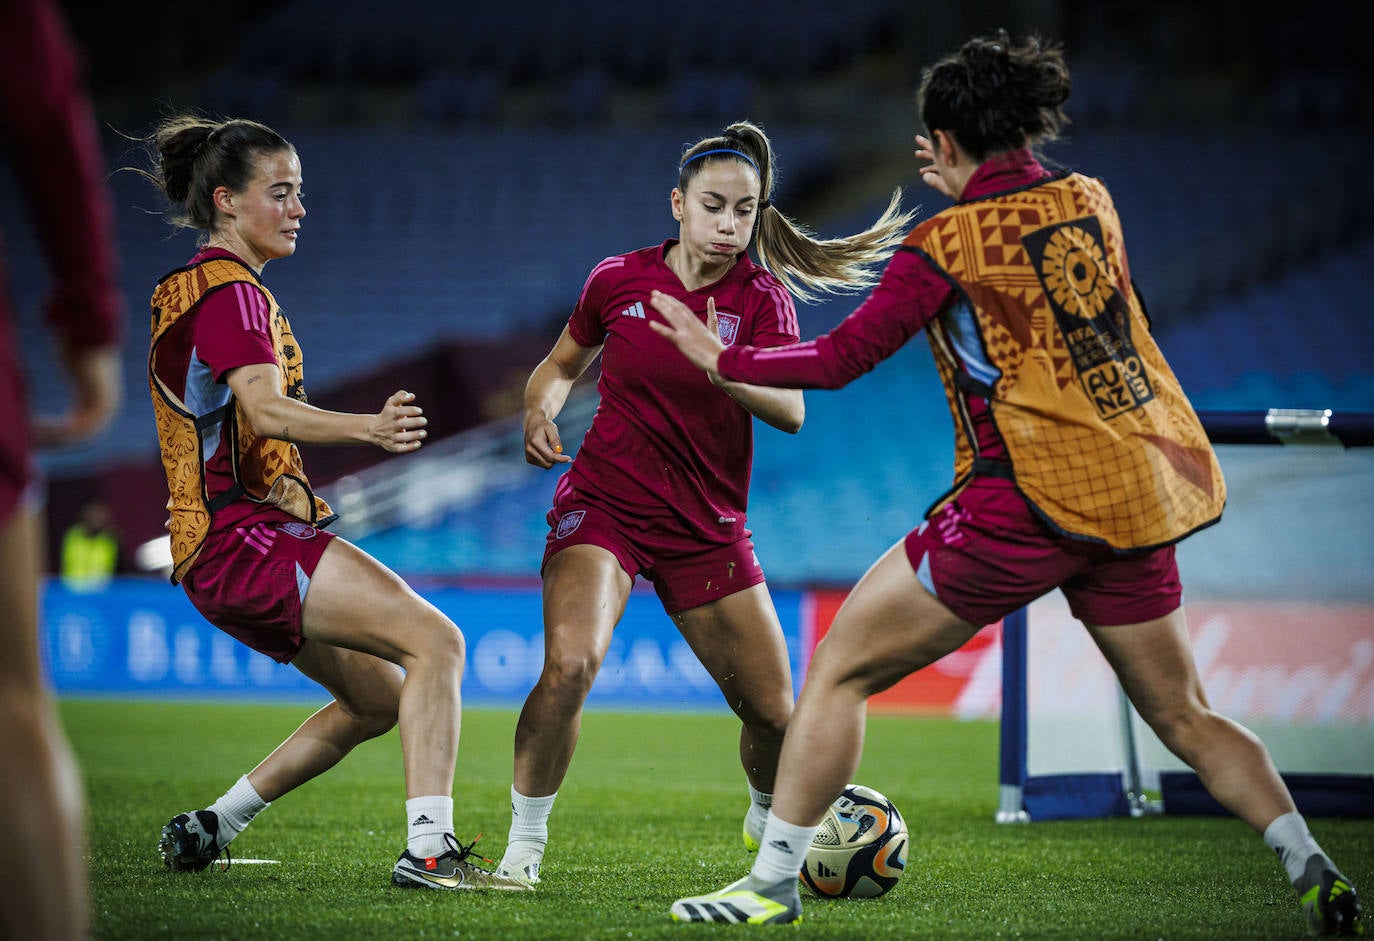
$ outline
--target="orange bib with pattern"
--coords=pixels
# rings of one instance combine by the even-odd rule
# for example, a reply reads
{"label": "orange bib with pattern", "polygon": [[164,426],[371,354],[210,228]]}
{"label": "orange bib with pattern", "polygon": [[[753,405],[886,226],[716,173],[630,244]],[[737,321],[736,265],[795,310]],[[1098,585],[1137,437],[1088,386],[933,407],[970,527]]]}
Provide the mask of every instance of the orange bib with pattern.
{"label": "orange bib with pattern", "polygon": [[[207,415],[195,415],[160,378],[157,371],[158,344],[177,323],[213,291],[244,281],[263,291],[269,303],[269,329],[282,380],[281,393],[305,401],[302,359],[288,322],[271,293],[257,279],[253,272],[239,261],[213,259],[172,272],[159,282],[152,299],[149,381],[164,468],[169,488],[167,529],[170,535],[173,561],[172,583],[178,583],[196,560],[216,510],[239,498],[270,504],[312,525],[322,525],[335,518],[327,504],[310,489],[297,447],[288,441],[256,436],[233,395],[225,406]],[[233,469],[234,485],[221,494],[208,494],[205,474],[206,435],[219,435],[224,421],[232,422],[230,438],[235,442]]]}
{"label": "orange bib with pattern", "polygon": [[[964,395],[984,397],[1011,460],[1011,474],[1020,492],[1060,531],[1124,550],[1168,545],[1219,519],[1225,503],[1225,483],[1207,434],[1151,336],[1144,311],[1131,285],[1119,219],[1105,185],[1078,174],[1062,174],[1046,182],[949,207],[912,231],[905,244],[926,256],[953,283],[960,297],[926,328],[956,423],[955,493],[973,473],[988,470],[979,457]],[[976,380],[954,350],[971,322],[994,379]]]}

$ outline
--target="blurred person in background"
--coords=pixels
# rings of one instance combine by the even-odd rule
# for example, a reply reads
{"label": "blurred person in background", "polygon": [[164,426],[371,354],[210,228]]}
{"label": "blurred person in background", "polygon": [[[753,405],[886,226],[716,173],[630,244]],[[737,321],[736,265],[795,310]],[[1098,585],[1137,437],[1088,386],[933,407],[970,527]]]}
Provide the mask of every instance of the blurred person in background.
{"label": "blurred person in background", "polygon": [[159,849],[166,866],[177,871],[203,871],[273,801],[339,763],[355,746],[399,726],[405,776],[407,844],[391,871],[391,884],[402,888],[530,890],[523,882],[495,876],[454,836],[452,791],[461,720],[460,687],[465,658],[464,636],[452,621],[371,556],[322,529],[336,517],[309,486],[296,445],[371,445],[402,455],[421,448],[427,422],[410,392],[396,391],[376,415],[333,412],[308,405],[304,389],[302,355],[286,317],[260,278],[266,262],[294,254],[304,217],[301,163],[292,144],[258,122],[173,115],[152,133],[153,169],[141,170],[168,198],[170,222],[202,232],[199,249],[186,265],[161,278],[153,295],[149,365],[150,387],[169,493],[172,578],[209,622],[263,655],[294,666],[334,697],[209,807],[178,814],[163,828]]}
{"label": "blurred person in background", "polygon": [[70,939],[88,937],[90,912],[86,881],[84,801],[79,771],[41,669],[39,640],[44,491],[33,448],[84,442],[105,428],[119,407],[122,302],[117,289],[111,200],[104,181],[105,166],[81,57],[60,7],[48,0],[6,0],[0,4],[0,130],[54,282],[45,313],[73,394],[65,415],[31,421],[6,274],[0,269],[0,644],[0,909],[0,936],[19,939]]}
{"label": "blurred person in background", "polygon": [[[794,298],[871,286],[872,267],[894,251],[912,217],[900,213],[900,190],[871,229],[846,238],[819,241],[771,204],[775,175],[773,149],[761,127],[741,121],[684,149],[668,203],[679,233],[658,245],[604,259],[592,269],[565,329],[525,386],[525,460],[545,470],[570,463],[556,489],[543,563],[544,668],[522,709],[516,729],[510,837],[498,872],[538,882],[552,807],[576,747],[582,710],[638,575],[651,582],[670,617],[742,721],[739,746],[750,797],[741,835],[747,847],[756,848],[769,807],[780,743],[794,702],[787,649],[746,522],[755,417],[792,434],[804,423],[803,393],[704,378],[649,329],[651,291],[663,290],[682,300],[722,342],[771,347],[798,341]],[[600,354],[599,407],[575,459],[564,453],[556,421],[573,385]],[[749,257],[754,242],[760,265]]]}
{"label": "blurred person in background", "polygon": [[117,531],[113,527],[109,505],[102,500],[96,499],[84,503],[79,519],[65,531],[60,548],[60,577],[65,585],[75,591],[90,591],[97,590],[107,585],[118,569],[120,557],[120,545]]}
{"label": "blurred person in background", "polygon": [[1001,32],[972,40],[925,71],[916,100],[926,135],[916,137],[923,180],[957,203],[914,228],[865,302],[835,329],[813,341],[773,351],[723,345],[677,297],[656,293],[652,303],[665,322],[652,325],[713,379],[773,387],[837,389],[862,376],[924,328],[944,382],[956,429],[956,481],[917,528],[876,561],[849,595],[813,658],[781,755],[776,793],[759,854],[748,876],[716,893],[678,900],[669,912],[678,921],[782,923],[801,919],[798,874],[822,816],[859,767],[868,698],[963,645],[979,630],[1058,587],[1109,662],[1138,712],[1172,752],[1193,768],[1214,799],[1263,836],[1296,889],[1310,929],[1319,934],[1359,934],[1361,910],[1355,889],[1317,844],[1259,738],[1211,709],[1199,678],[1186,623],[1174,545],[1221,518],[1226,495],[1221,470],[1201,424],[1149,332],[1145,310],[1130,279],[1120,220],[1101,180],[1043,167],[1030,148],[1057,136],[1072,83],[1060,50],[1034,36],[1015,42]]}

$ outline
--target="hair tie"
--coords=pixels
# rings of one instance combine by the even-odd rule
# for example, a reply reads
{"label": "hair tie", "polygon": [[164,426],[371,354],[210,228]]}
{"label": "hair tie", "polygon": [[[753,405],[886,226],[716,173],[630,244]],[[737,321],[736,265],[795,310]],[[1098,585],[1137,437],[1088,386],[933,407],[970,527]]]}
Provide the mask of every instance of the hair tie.
{"label": "hair tie", "polygon": [[769,208],[772,204],[770,200],[765,199],[758,202],[758,209],[761,211]]}
{"label": "hair tie", "polygon": [[679,168],[679,174],[690,164],[696,160],[712,155],[727,154],[738,156],[747,162],[758,173],[759,169],[753,158],[739,150],[727,148],[720,148],[703,151],[694,155],[683,161]]}

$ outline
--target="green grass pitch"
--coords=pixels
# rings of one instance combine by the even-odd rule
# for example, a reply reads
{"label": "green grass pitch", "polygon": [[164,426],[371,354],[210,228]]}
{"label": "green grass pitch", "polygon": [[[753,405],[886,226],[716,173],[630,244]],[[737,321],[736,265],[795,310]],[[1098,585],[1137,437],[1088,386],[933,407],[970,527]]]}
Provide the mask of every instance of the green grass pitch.
{"label": "green grass pitch", "polygon": [[[60,707],[82,767],[89,805],[89,844],[95,937],[99,939],[533,939],[694,939],[754,933],[811,939],[1007,938],[1280,939],[1306,936],[1296,899],[1271,852],[1237,819],[1192,818],[995,825],[997,728],[994,723],[891,716],[872,716],[858,781],[886,793],[906,816],[912,836],[906,874],[892,893],[873,901],[821,901],[804,894],[804,924],[767,929],[674,924],[666,913],[675,897],[713,890],[747,872],[750,859],[738,835],[748,796],[737,758],[737,723],[726,714],[588,712],[573,765],[556,804],[543,882],[535,893],[441,893],[395,890],[387,880],[405,836],[399,739],[394,732],[361,747],[337,768],[275,803],[232,845],[235,856],[281,860],[281,865],[244,865],[194,875],[164,871],[155,848],[160,827],[172,814],[207,805],[294,729],[312,710],[306,705],[214,705],[70,700]],[[479,850],[498,859],[505,841],[515,710],[470,710],[465,713],[455,792],[456,829],[465,841],[482,832]],[[1358,886],[1374,887],[1374,821],[1310,820],[1316,836]]]}

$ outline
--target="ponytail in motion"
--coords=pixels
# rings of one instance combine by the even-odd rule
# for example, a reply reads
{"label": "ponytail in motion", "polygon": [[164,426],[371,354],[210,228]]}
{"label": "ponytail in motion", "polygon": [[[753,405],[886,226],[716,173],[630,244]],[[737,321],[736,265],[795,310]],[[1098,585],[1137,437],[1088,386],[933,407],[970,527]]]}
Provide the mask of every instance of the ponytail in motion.
{"label": "ponytail in motion", "polygon": [[759,174],[761,185],[755,236],[758,261],[797,299],[809,302],[824,294],[856,292],[872,286],[879,278],[875,265],[886,260],[896,249],[913,224],[915,210],[901,213],[901,188],[895,190],[887,208],[868,230],[844,238],[818,239],[815,234],[780,211],[771,201],[775,180],[772,145],[761,127],[743,120],[730,125],[719,135],[704,139],[685,149],[680,164],[678,189],[685,191],[688,184],[709,160],[742,159]]}

